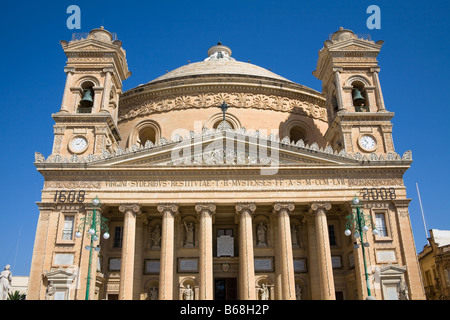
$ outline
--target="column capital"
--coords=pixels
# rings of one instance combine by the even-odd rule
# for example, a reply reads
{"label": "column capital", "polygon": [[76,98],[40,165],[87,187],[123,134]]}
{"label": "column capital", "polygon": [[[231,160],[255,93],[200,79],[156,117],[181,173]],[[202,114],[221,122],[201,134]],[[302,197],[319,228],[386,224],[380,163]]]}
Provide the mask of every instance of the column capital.
{"label": "column capital", "polygon": [[286,210],[288,214],[292,212],[295,208],[295,205],[291,202],[275,202],[273,206],[273,213],[277,213],[286,212]]}
{"label": "column capital", "polygon": [[310,207],[309,212],[312,213],[316,213],[323,211],[327,211],[331,209],[331,204],[327,202],[315,202],[311,204],[310,203]]}
{"label": "column capital", "polygon": [[236,214],[240,214],[246,212],[250,213],[248,214],[253,214],[257,207],[255,203],[251,202],[240,202],[235,205],[236,213]]}
{"label": "column capital", "polygon": [[141,205],[134,203],[122,203],[119,207],[119,211],[123,213],[130,212],[136,215],[141,213]]}
{"label": "column capital", "polygon": [[161,213],[167,212],[168,211],[173,214],[177,214],[179,209],[179,207],[177,203],[159,203],[157,207],[157,210]]}
{"label": "column capital", "polygon": [[195,209],[199,214],[206,211],[207,212],[212,215],[213,214],[214,214],[216,210],[216,206],[214,203],[204,202],[205,203],[200,203],[196,204]]}

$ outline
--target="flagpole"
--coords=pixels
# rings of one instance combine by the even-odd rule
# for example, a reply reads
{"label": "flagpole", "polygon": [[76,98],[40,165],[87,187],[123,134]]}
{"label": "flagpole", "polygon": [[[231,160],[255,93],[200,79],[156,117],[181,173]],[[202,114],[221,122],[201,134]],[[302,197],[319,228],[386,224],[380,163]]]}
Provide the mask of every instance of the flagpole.
{"label": "flagpole", "polygon": [[425,231],[425,232],[427,240],[428,242],[428,230],[426,224],[424,215],[422,205],[419,189],[418,184],[416,181],[416,185],[419,201],[422,215]]}

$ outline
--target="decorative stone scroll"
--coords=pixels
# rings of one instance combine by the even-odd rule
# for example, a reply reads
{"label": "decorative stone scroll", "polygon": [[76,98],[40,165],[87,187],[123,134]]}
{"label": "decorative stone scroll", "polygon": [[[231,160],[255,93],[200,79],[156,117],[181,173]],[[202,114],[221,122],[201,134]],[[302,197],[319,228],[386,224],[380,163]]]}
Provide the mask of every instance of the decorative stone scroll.
{"label": "decorative stone scroll", "polygon": [[251,214],[256,210],[256,204],[252,203],[238,203],[235,207],[237,215],[238,214],[243,213],[245,212]]}
{"label": "decorative stone scroll", "polygon": [[157,210],[161,213],[168,212],[172,214],[172,215],[177,213],[179,208],[178,204],[172,203],[162,203],[157,206]]}
{"label": "decorative stone scroll", "polygon": [[283,211],[287,211],[288,213],[292,212],[295,208],[295,206],[293,203],[289,203],[277,202],[279,203],[275,203],[273,207],[274,209],[274,213],[278,213]]}
{"label": "decorative stone scroll", "polygon": [[210,215],[214,214],[216,209],[216,205],[209,203],[200,203],[202,204],[197,204],[195,207],[195,209],[199,214],[202,213],[206,212],[210,214]]}

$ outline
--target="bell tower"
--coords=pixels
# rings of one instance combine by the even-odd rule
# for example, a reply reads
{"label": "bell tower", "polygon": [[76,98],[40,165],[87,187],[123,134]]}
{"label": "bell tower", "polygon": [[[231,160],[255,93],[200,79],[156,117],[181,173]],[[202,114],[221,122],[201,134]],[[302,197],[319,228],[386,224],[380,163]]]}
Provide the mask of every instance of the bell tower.
{"label": "bell tower", "polygon": [[60,155],[65,157],[95,155],[101,154],[105,150],[111,152],[115,151],[121,138],[117,126],[119,97],[122,92],[122,81],[126,80],[132,73],[128,70],[125,51],[122,47],[122,43],[112,34],[102,27],[93,30],[86,35],[68,42],[64,40],[60,42],[68,59],[65,69],[67,77],[60,111],[52,115],[55,122],[54,130],[55,134],[52,155]]}
{"label": "bell tower", "polygon": [[348,153],[374,154],[385,154],[394,151],[392,135],[392,124],[391,120],[394,114],[386,110],[378,76],[380,69],[377,60],[383,41],[376,42],[359,37],[350,30],[341,29],[331,35],[330,39],[324,42],[324,46],[319,52],[319,57],[316,69],[313,73],[322,83],[323,92],[326,96],[329,126],[325,136],[330,146],[335,150],[344,150]]}

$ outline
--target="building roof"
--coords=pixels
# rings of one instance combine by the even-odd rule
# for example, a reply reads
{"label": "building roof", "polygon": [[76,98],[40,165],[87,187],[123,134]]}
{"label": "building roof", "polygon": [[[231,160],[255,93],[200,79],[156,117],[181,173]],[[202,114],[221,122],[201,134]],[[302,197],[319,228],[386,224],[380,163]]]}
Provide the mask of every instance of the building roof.
{"label": "building roof", "polygon": [[433,237],[437,247],[441,247],[445,246],[450,245],[450,230],[444,230],[432,229],[431,232],[432,237]]}

